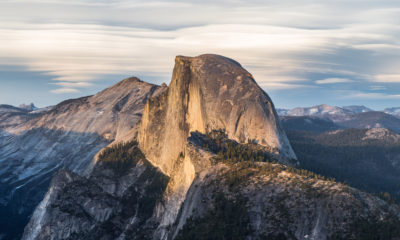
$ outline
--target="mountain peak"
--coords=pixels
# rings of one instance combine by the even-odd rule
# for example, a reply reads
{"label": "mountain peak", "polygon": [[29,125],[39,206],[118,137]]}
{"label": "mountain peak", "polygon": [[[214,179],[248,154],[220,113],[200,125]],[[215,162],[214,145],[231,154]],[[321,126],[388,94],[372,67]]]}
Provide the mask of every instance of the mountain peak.
{"label": "mountain peak", "polygon": [[106,89],[123,88],[130,88],[138,84],[150,84],[145,82],[144,82],[138,78],[134,76],[130,77],[129,77],[122,80],[108,88]]}
{"label": "mountain peak", "polygon": [[398,134],[389,130],[390,129],[382,128],[371,128],[366,131],[365,136],[361,139],[364,140],[371,140],[369,139],[376,140],[388,140],[393,143],[398,143],[400,140],[400,134]]}
{"label": "mountain peak", "polygon": [[242,68],[241,64],[234,60],[221,55],[213,54],[204,54],[194,57],[183,56],[181,55],[176,56],[175,62],[181,63],[186,62],[211,62],[230,65],[234,65],[238,67]]}
{"label": "mountain peak", "polygon": [[[148,90],[154,88],[152,91],[159,87],[159,86],[149,83],[143,81],[136,77],[131,77],[124,79],[104,90],[100,92],[93,96],[93,100],[98,102],[109,101],[116,101],[116,100],[120,101],[122,99],[118,99],[118,96],[127,96],[132,94],[137,95],[145,94]],[[144,100],[148,100],[145,97]]]}
{"label": "mountain peak", "polygon": [[[173,163],[183,149],[191,132],[198,131],[202,133],[218,129],[224,129],[229,137],[239,142],[245,142],[250,138],[286,160],[297,159],[277,118],[273,104],[270,98],[257,84],[250,73],[243,68],[236,61],[219,55],[206,54],[195,57],[176,56],[172,79],[167,91],[163,96],[149,102],[143,114],[141,130],[139,136],[139,142],[150,161],[151,160],[167,174],[172,170]],[[169,146],[170,138],[175,140],[174,146]]]}
{"label": "mountain peak", "polygon": [[373,111],[373,110],[362,105],[352,105],[350,106],[343,106],[342,108],[353,112],[356,113],[360,113]]}
{"label": "mountain peak", "polygon": [[118,83],[116,84],[120,84],[135,83],[139,83],[144,82],[138,78],[134,76],[132,76],[127,78],[126,78],[122,80]]}
{"label": "mountain peak", "polygon": [[28,111],[33,111],[39,109],[33,104],[35,103],[31,103],[29,104],[21,104],[17,107]]}

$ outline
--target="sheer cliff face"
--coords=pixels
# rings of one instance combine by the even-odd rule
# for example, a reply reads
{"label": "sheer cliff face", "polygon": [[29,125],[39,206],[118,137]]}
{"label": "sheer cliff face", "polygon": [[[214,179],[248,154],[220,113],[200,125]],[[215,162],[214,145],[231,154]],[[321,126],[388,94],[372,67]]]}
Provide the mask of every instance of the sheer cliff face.
{"label": "sheer cliff face", "polygon": [[204,133],[209,130],[216,129],[224,129],[230,138],[242,143],[252,139],[278,156],[283,163],[292,164],[296,162],[296,157],[278,120],[272,101],[268,96],[257,84],[251,75],[236,62],[230,59],[216,55],[202,55],[198,57],[176,57],[174,70],[170,86],[164,94],[155,99],[151,99],[145,107],[139,137],[140,146],[150,161],[162,169],[165,173],[170,174],[174,166],[174,162],[183,150],[190,132],[197,131]]}
{"label": "sheer cliff face", "polygon": [[164,196],[163,204],[160,204],[158,215],[161,223],[154,235],[156,239],[167,239],[168,230],[175,220],[183,201],[196,173],[202,170],[202,166],[208,166],[208,160],[196,167],[199,160],[190,154],[191,150],[187,143],[191,132],[197,132],[205,133],[212,130],[224,129],[229,138],[243,143],[252,140],[274,155],[281,162],[287,164],[297,164],[296,157],[280,124],[272,102],[268,96],[257,84],[250,74],[235,61],[218,55],[203,55],[196,57],[176,57],[172,79],[167,91],[148,101],[144,109],[141,125],[138,136],[140,147],[150,162],[161,169],[165,174],[171,177]]}
{"label": "sheer cliff face", "polygon": [[47,112],[36,114],[31,114],[27,112],[17,112],[12,114],[8,111],[0,114],[0,217],[0,234],[6,233],[9,238],[9,230],[21,230],[32,210],[43,197],[51,178],[59,168],[66,168],[78,173],[82,173],[99,150],[112,142],[135,136],[137,129],[137,124],[140,120],[144,106],[148,98],[162,92],[164,88],[143,82],[136,78],[128,78],[109,88],[93,96],[70,100],[60,103]]}

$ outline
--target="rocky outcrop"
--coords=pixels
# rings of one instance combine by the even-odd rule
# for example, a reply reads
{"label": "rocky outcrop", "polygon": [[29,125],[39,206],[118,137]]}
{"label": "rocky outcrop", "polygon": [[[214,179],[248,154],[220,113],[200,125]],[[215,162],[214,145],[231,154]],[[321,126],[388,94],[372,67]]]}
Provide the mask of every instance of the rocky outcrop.
{"label": "rocky outcrop", "polygon": [[193,183],[189,190],[178,219],[170,233],[176,240],[191,239],[274,239],[316,239],[320,240],[333,239],[398,239],[400,232],[400,209],[398,205],[390,205],[382,200],[342,184],[315,177],[306,172],[294,171],[276,164],[266,163],[241,163],[233,165],[219,164],[200,173]]}
{"label": "rocky outcrop", "polygon": [[365,136],[361,139],[364,140],[378,140],[387,142],[395,144],[398,143],[400,143],[400,134],[395,133],[385,128],[371,128],[366,131]]}
{"label": "rocky outcrop", "polygon": [[124,153],[132,156],[129,166],[123,169],[119,168],[117,162],[99,162],[94,168],[89,178],[85,178],[66,170],[60,170],[53,179],[49,189],[44,199],[35,211],[29,223],[26,227],[22,239],[26,240],[35,239],[63,239],[78,240],[101,239],[105,240],[120,239],[149,239],[156,225],[151,221],[153,209],[160,199],[168,181],[168,177],[152,166],[134,146],[125,145],[123,149]]}
{"label": "rocky outcrop", "polygon": [[17,108],[2,106],[0,110],[0,234],[5,233],[9,239],[17,238],[15,234],[20,233],[27,221],[30,214],[43,197],[52,177],[59,168],[66,168],[78,173],[83,173],[96,154],[101,149],[114,141],[125,140],[135,137],[137,130],[136,125],[140,120],[144,106],[148,98],[162,92],[165,88],[143,82],[136,78],[128,78],[109,88],[93,96],[70,100],[61,103],[44,112],[38,113],[33,113]]}

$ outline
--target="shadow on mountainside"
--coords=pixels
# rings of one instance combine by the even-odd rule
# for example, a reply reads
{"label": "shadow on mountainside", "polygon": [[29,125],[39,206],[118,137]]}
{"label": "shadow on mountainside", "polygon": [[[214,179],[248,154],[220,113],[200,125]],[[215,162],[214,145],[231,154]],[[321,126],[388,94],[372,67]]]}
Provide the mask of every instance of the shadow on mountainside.
{"label": "shadow on mountainside", "polygon": [[0,235],[2,240],[17,239],[21,237],[23,230],[36,206],[43,198],[48,188],[50,182],[55,173],[61,168],[65,168],[81,174],[86,168],[98,151],[110,143],[110,141],[95,133],[84,133],[69,131],[65,131],[42,128],[31,129],[18,135],[13,135],[0,129]]}
{"label": "shadow on mountainside", "polygon": [[332,177],[339,181],[347,183],[352,186],[371,193],[382,194],[386,192],[385,197],[388,200],[400,200],[400,144],[389,141],[377,140],[363,140],[363,135],[366,130],[358,129],[347,129],[335,134],[330,132],[321,133],[317,133],[297,131],[287,131],[288,136],[302,168],[312,171],[327,177]]}

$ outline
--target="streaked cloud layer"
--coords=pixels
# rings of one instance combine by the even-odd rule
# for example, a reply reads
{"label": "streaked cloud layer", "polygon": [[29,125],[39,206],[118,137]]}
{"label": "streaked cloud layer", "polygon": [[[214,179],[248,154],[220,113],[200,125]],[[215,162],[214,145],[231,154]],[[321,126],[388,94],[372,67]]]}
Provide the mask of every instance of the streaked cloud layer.
{"label": "streaked cloud layer", "polygon": [[[47,94],[60,94],[64,98],[95,91],[102,86],[113,84],[119,76],[136,75],[156,83],[169,82],[174,55],[197,55],[205,53],[215,53],[234,58],[252,72],[258,82],[273,98],[279,106],[311,105],[320,103],[339,104],[364,104],[375,107],[400,105],[392,100],[397,99],[400,91],[400,4],[396,1],[346,0],[325,1],[309,0],[269,1],[194,1],[99,1],[83,0],[71,1],[49,0],[3,0],[0,4],[0,64],[2,69],[12,66],[30,72],[40,73],[47,81]],[[0,102],[12,101],[0,96]],[[35,79],[26,84],[35,84]],[[0,82],[7,80],[0,77]]]}

